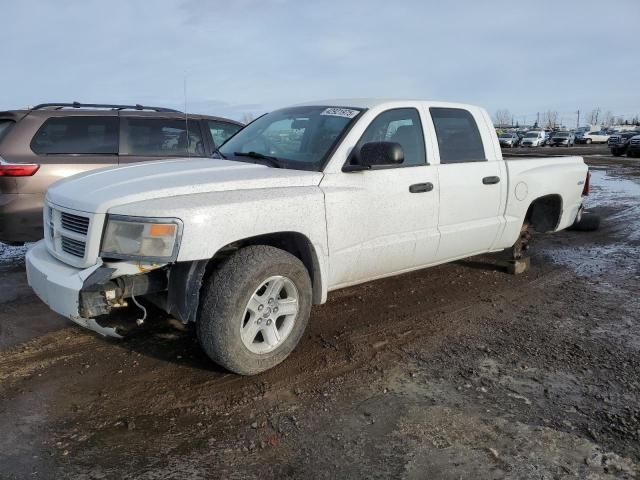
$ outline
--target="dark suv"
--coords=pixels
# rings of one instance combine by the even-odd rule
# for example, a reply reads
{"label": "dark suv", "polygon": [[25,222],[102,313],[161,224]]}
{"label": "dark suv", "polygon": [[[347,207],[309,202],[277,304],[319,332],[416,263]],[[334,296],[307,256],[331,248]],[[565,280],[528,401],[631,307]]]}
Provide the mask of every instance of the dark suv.
{"label": "dark suv", "polygon": [[210,157],[218,146],[242,127],[241,123],[228,119],[190,113],[186,115],[178,111],[159,107],[71,103],[49,104],[39,105],[30,109],[0,112],[0,241],[11,244],[18,244],[42,238],[42,213],[43,197],[49,185],[58,179],[91,169],[137,162],[179,157]]}

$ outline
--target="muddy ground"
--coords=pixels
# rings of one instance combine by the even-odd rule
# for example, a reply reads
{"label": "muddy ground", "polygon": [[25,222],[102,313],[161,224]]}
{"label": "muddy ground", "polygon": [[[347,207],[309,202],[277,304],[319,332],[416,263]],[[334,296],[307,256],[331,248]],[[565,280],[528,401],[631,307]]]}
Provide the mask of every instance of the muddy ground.
{"label": "muddy ground", "polygon": [[499,255],[487,255],[335,292],[324,306],[314,307],[307,335],[289,359],[270,372],[249,378],[229,374],[212,364],[199,350],[191,331],[180,331],[160,321],[140,334],[122,342],[109,341],[88,333],[50,312],[27,288],[21,249],[0,251],[0,478],[149,479],[272,478],[404,478],[408,479],[513,478],[636,478],[640,469],[640,160],[608,157],[605,147],[586,146],[573,149],[531,149],[547,154],[554,152],[584,154],[594,173],[594,191],[588,206],[603,216],[602,228],[596,233],[568,232],[534,238],[531,270],[514,277],[502,272]]}

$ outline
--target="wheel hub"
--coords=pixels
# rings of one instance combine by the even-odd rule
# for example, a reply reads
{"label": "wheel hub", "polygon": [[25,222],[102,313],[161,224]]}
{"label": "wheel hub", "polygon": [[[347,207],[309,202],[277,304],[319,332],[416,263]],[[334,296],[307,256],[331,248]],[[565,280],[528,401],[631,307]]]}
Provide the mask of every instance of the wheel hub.
{"label": "wheel hub", "polygon": [[255,354],[263,354],[272,351],[281,345],[291,332],[298,313],[299,295],[294,283],[288,278],[283,276],[272,276],[262,282],[250,298],[244,313],[241,326],[241,339],[246,348]]}

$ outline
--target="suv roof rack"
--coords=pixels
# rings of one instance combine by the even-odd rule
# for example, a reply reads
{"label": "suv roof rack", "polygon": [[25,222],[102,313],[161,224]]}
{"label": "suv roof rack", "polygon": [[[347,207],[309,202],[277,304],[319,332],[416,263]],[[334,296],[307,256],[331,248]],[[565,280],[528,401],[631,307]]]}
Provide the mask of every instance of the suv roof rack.
{"label": "suv roof rack", "polygon": [[133,105],[105,104],[84,103],[76,102],[70,103],[43,103],[35,106],[30,110],[38,110],[48,108],[52,108],[58,110],[65,108],[100,108],[116,110],[136,110],[140,111],[145,110],[149,110],[159,112],[166,112],[181,113],[180,111],[173,109],[161,107],[145,106],[139,104]]}

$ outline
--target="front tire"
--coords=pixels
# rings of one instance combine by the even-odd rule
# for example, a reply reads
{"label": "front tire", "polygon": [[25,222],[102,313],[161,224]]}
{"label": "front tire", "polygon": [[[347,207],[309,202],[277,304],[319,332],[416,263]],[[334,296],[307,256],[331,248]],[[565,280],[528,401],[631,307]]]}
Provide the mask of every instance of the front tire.
{"label": "front tire", "polygon": [[294,349],[304,333],[310,315],[312,287],[308,271],[299,259],[286,251],[270,246],[259,245],[242,248],[226,260],[213,272],[204,288],[203,296],[197,321],[197,334],[200,345],[209,357],[218,364],[235,373],[243,375],[254,375],[270,369],[283,361]]}

